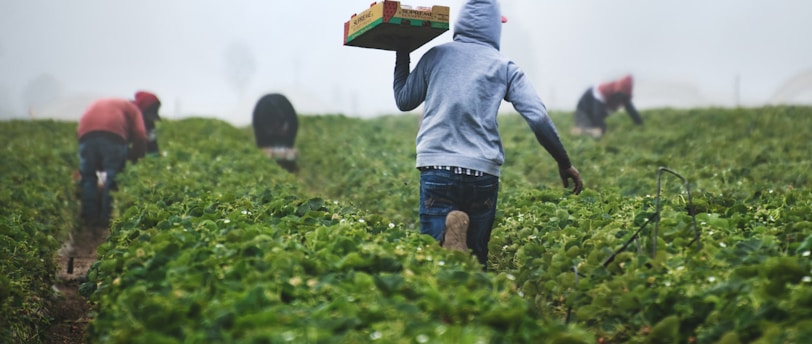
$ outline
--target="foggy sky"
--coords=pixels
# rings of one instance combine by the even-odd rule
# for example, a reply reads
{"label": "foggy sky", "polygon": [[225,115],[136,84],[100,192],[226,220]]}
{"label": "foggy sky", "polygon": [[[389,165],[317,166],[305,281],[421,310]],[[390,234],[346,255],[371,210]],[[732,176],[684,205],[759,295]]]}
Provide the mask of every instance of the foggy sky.
{"label": "foggy sky", "polygon": [[[248,124],[254,103],[263,93],[278,92],[288,95],[299,113],[312,114],[340,113],[362,117],[398,113],[391,91],[394,52],[342,46],[343,24],[354,13],[364,10],[373,1],[339,0],[286,1],[276,0],[144,0],[137,2],[101,0],[0,0],[0,119],[27,117],[29,110],[36,116],[76,119],[90,100],[102,96],[129,97],[138,89],[152,90],[163,100],[162,116],[179,118],[191,115],[216,116],[238,124]],[[640,108],[663,107],[762,105],[778,100],[812,105],[812,45],[808,44],[812,30],[812,0],[503,0],[503,14],[510,20],[503,28],[502,52],[523,68],[550,109],[571,110],[584,90],[593,84],[631,73],[635,76],[635,102]],[[415,0],[402,2],[409,5],[444,5],[452,7],[452,24],[463,0]],[[451,30],[412,54],[413,64],[431,46],[451,40]]]}

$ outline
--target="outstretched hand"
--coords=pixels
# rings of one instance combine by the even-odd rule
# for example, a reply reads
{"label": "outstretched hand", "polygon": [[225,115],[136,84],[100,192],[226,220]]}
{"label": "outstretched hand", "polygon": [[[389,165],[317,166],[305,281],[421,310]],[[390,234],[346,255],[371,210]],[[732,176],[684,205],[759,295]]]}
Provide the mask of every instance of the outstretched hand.
{"label": "outstretched hand", "polygon": [[579,171],[573,166],[566,169],[559,169],[559,173],[562,180],[565,188],[569,188],[569,180],[572,179],[573,183],[573,193],[577,195],[580,194],[583,188],[583,182],[580,175]]}

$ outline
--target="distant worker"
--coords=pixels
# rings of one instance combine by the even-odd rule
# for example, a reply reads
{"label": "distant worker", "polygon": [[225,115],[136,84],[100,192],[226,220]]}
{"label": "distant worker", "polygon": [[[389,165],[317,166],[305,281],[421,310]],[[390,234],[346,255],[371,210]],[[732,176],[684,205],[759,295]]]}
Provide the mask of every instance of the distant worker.
{"label": "distant worker", "polygon": [[161,120],[158,112],[161,106],[161,102],[155,94],[143,91],[138,91],[135,95],[134,103],[139,108],[142,113],[147,136],[146,156],[160,156],[160,152],[157,139],[157,132],[155,122]]}
{"label": "distant worker", "polygon": [[[147,137],[141,111],[134,103],[126,99],[107,98],[98,100],[91,104],[79,120],[77,131],[77,136],[79,143],[79,155],[82,192],[81,197],[81,218],[86,225],[97,227],[105,227],[109,224],[112,208],[111,190],[117,190],[116,176],[124,168],[128,155],[133,163],[145,156]],[[105,179],[101,193],[98,190],[99,184],[97,171],[101,171]]]}
{"label": "distant worker", "polygon": [[601,137],[606,131],[606,126],[605,119],[612,113],[618,110],[621,105],[636,124],[642,125],[643,121],[640,115],[632,103],[632,98],[633,80],[630,74],[618,80],[604,83],[590,88],[583,94],[578,103],[574,116],[574,126],[571,132],[576,135],[589,135],[595,138]]}
{"label": "distant worker", "polygon": [[298,118],[293,106],[285,96],[277,93],[262,96],[256,104],[253,114],[253,127],[257,146],[263,150],[268,157],[274,160],[282,167],[291,172],[296,172],[298,168],[296,160],[297,152],[294,146],[298,128]]}

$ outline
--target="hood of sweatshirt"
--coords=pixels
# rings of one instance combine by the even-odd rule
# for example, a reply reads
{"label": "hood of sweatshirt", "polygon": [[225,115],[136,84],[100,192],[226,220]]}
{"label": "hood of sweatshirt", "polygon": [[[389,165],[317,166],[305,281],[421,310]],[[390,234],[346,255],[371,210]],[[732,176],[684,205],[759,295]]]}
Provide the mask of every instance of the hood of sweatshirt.
{"label": "hood of sweatshirt", "polygon": [[502,17],[498,0],[467,0],[461,9],[457,20],[454,27],[454,40],[459,42],[468,43],[477,43],[487,45],[499,50],[500,48]]}

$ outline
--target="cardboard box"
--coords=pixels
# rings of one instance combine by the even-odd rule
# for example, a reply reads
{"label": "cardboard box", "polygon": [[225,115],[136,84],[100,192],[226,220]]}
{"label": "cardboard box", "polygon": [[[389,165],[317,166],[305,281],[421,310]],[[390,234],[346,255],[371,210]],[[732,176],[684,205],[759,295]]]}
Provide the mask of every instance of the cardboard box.
{"label": "cardboard box", "polygon": [[344,45],[360,47],[395,51],[401,49],[411,52],[449,30],[450,9],[446,6],[419,7],[413,8],[403,5],[398,1],[386,0],[371,4],[370,8],[354,15],[344,24]]}

